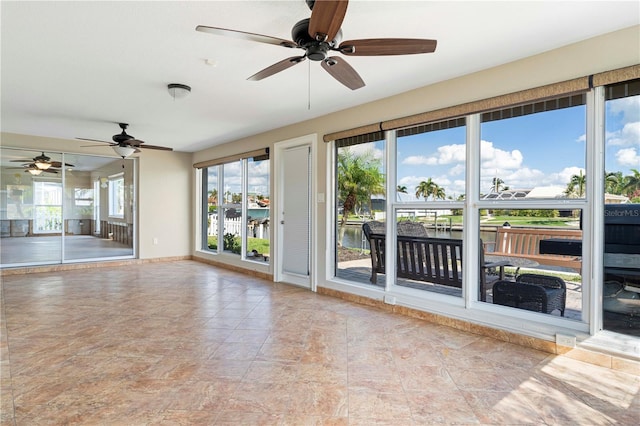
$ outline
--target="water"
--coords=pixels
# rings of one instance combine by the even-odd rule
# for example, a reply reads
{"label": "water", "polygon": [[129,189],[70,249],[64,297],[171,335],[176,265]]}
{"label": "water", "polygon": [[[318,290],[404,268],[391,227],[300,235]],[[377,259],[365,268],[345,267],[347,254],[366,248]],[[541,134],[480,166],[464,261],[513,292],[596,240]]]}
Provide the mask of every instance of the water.
{"label": "water", "polygon": [[270,209],[268,208],[258,208],[260,209],[249,208],[247,211],[247,215],[252,219],[262,219],[267,218],[269,217]]}

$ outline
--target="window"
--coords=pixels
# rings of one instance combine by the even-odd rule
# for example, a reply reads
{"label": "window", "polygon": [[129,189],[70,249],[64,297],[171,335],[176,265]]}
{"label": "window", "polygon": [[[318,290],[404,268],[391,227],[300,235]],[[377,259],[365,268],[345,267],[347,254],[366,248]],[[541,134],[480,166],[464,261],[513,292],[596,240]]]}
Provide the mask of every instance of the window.
{"label": "window", "polygon": [[109,217],[118,218],[124,218],[125,192],[124,174],[120,172],[120,174],[109,176],[108,186],[109,208]]}
{"label": "window", "polygon": [[[336,277],[394,292],[420,297],[417,290],[454,304],[468,292],[478,301],[497,304],[500,299],[493,299],[493,283],[501,279],[513,281],[526,274],[549,275],[565,281],[562,307],[539,313],[583,322],[584,304],[582,274],[582,247],[576,249],[571,243],[582,239],[582,212],[586,205],[586,95],[580,94],[400,129],[388,133],[385,141],[380,133],[336,140]],[[553,240],[557,238],[572,239],[566,253],[540,253],[540,240]],[[395,160],[393,181],[386,181],[384,158]],[[387,224],[386,191],[392,192],[393,225]],[[478,258],[463,261],[464,253],[474,252],[467,241],[478,241]],[[386,234],[396,234],[395,254],[387,254]],[[463,273],[464,266],[477,269],[478,284],[465,282],[464,277],[475,277],[475,273]],[[466,229],[466,208],[472,209],[474,229]],[[469,129],[468,119],[478,124]],[[468,181],[476,188],[469,190]],[[510,245],[503,244],[510,237]],[[392,274],[386,267],[394,267]]]}
{"label": "window", "polygon": [[585,198],[585,167],[586,95],[569,96],[485,113],[481,115],[480,170],[480,189],[481,199],[518,201],[536,199]]}
{"label": "window", "polygon": [[[481,115],[480,157],[479,161],[480,177],[478,221],[486,262],[501,264],[500,270],[487,270],[486,287],[480,291],[479,300],[558,316],[579,321],[583,320],[584,288],[582,280],[582,210],[585,206],[587,173],[586,166],[586,95],[580,94],[487,112]],[[504,278],[511,281],[528,278],[528,274],[552,276],[563,280],[566,288],[562,296],[563,309],[546,309],[529,302],[520,304],[513,300],[526,298],[521,294],[510,294],[507,298],[499,285],[495,288],[491,282]],[[521,286],[523,292],[530,288]],[[557,239],[573,240],[568,242]]]}
{"label": "window", "polygon": [[605,135],[604,217],[603,290],[603,305],[602,310],[603,326],[605,330],[640,337],[640,256],[640,80],[634,80],[605,87]]}
{"label": "window", "polygon": [[270,257],[269,229],[270,221],[270,163],[268,154],[265,150],[228,159],[219,163],[215,162],[205,163],[195,166],[202,170],[202,206],[202,251],[214,253],[223,253],[239,257],[243,260],[267,263]]}
{"label": "window", "polygon": [[401,202],[418,201],[437,201],[444,200],[459,201],[464,199],[465,189],[466,130],[464,118],[446,121],[399,130],[397,134],[397,201]]}
{"label": "window", "polygon": [[[384,282],[374,282],[371,272],[371,262],[366,262],[369,258],[369,247],[362,227],[364,223],[374,220],[381,223],[385,222],[386,206],[386,175],[384,158],[386,146],[383,133],[379,132],[362,137],[345,139],[337,142],[336,149],[336,179],[337,185],[335,206],[336,228],[335,255],[336,263],[336,276],[369,285],[370,284],[384,287]],[[362,266],[361,270],[355,270],[358,265]]]}

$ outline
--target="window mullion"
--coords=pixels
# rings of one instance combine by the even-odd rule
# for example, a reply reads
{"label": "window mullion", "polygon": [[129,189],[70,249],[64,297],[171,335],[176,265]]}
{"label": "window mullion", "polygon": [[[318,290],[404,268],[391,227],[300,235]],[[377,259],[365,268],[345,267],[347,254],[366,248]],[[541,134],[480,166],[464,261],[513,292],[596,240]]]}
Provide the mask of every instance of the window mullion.
{"label": "window mullion", "polygon": [[476,244],[468,243],[472,241],[480,241],[479,230],[479,212],[478,203],[480,195],[480,114],[467,115],[466,126],[466,173],[465,184],[466,188],[463,215],[463,240],[467,243],[463,245],[463,279],[464,291],[463,296],[467,307],[477,299],[479,280],[478,260],[480,247]]}

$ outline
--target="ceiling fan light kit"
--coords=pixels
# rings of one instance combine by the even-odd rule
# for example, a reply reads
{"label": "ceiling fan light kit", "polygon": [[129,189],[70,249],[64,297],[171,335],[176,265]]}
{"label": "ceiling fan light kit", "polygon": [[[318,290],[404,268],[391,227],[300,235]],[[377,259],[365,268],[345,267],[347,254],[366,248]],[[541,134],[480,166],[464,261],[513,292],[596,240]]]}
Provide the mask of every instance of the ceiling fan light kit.
{"label": "ceiling fan light kit", "polygon": [[125,146],[115,145],[114,147],[113,145],[113,149],[120,157],[125,158],[135,153],[136,149],[130,146]]}
{"label": "ceiling fan light kit", "polygon": [[43,171],[43,170],[36,168],[29,168],[27,171],[32,175],[36,176],[41,174]]}
{"label": "ceiling fan light kit", "polygon": [[71,168],[76,166],[71,164],[54,161],[43,152],[41,154],[31,159],[21,159],[11,160],[11,162],[17,162],[24,163],[21,168],[33,175],[39,175],[43,172],[51,173],[55,174],[58,173],[58,169],[62,168],[63,166]]}
{"label": "ceiling fan light kit", "polygon": [[[173,149],[168,147],[144,144],[144,141],[137,139],[125,132],[128,127],[128,123],[118,123],[120,128],[122,129],[121,133],[112,136],[112,142],[101,140],[82,138],[76,138],[76,139],[85,141],[105,143],[109,144],[112,148],[120,157],[125,158],[135,153],[140,152],[140,148],[160,150],[169,151],[173,151]],[[90,147],[97,146],[98,145],[94,145]]]}
{"label": "ceiling fan light kit", "polygon": [[172,98],[176,99],[180,99],[184,98],[189,95],[191,91],[191,87],[187,85],[175,83],[172,83],[167,86],[168,91]]}
{"label": "ceiling fan light kit", "polygon": [[268,67],[249,77],[248,80],[258,81],[285,70],[307,59],[321,62],[322,68],[335,79],[350,89],[355,90],[365,86],[364,82],[357,72],[342,58],[335,56],[328,56],[331,51],[350,56],[377,56],[431,53],[436,49],[437,41],[429,39],[381,38],[342,41],[341,27],[347,10],[348,0],[328,1],[305,0],[312,12],[310,18],[301,20],[293,26],[292,33],[293,42],[288,40],[235,30],[199,25],[195,30],[216,35],[275,45],[288,48],[299,48],[305,51],[304,55],[287,58]]}
{"label": "ceiling fan light kit", "polygon": [[46,170],[50,168],[52,164],[49,162],[39,160],[34,163],[37,168],[41,170]]}

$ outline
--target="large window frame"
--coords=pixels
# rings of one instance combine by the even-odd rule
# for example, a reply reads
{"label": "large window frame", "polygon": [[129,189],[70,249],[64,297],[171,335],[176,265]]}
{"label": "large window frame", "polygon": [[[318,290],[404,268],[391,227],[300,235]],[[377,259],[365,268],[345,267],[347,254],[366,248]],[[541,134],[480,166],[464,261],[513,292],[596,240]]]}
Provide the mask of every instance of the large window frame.
{"label": "large window frame", "polygon": [[[263,248],[259,251],[251,248],[250,239],[260,237],[270,241],[270,232],[269,225],[271,217],[269,207],[270,175],[270,165],[268,150],[260,150],[253,152],[205,162],[194,165],[198,173],[200,217],[196,251],[200,253],[226,257],[224,260],[234,264],[236,258],[241,262],[250,262],[268,266],[269,264],[271,247]],[[267,215],[258,223],[250,220],[250,209],[257,200],[255,186],[251,187],[250,179],[256,179],[254,163],[268,161],[260,188],[260,204],[267,209]],[[215,183],[210,186],[209,181],[210,170],[215,177]],[[215,244],[210,244],[208,239],[215,235]],[[226,219],[233,216],[233,225]],[[212,210],[209,206],[216,206]]]}
{"label": "large window frame", "polygon": [[[505,316],[526,320],[523,324],[537,324],[526,328],[535,327],[537,335],[555,334],[558,329],[572,330],[577,334],[590,332],[590,328],[599,328],[594,301],[599,292],[595,291],[588,273],[598,261],[590,250],[585,249],[583,256],[582,274],[583,278],[582,313],[581,319],[577,321],[549,315],[545,316],[513,308],[507,314],[503,308],[478,301],[479,269],[474,267],[464,267],[463,298],[404,289],[395,285],[394,266],[391,261],[396,258],[394,242],[395,236],[393,226],[387,224],[387,255],[387,284],[382,288],[368,288],[335,275],[337,262],[335,256],[331,261],[333,274],[328,277],[329,288],[414,307],[431,312],[440,312],[474,320],[481,318],[503,329]],[[432,208],[464,208],[464,241],[477,240],[479,232],[479,210],[490,208],[515,208],[578,210],[582,211],[583,235],[584,247],[590,247],[593,243],[593,218],[591,212],[597,203],[594,199],[595,182],[588,182],[585,194],[580,198],[544,199],[532,201],[482,199],[480,192],[480,149],[482,112],[459,116],[467,122],[467,139],[466,193],[464,201],[433,201]],[[596,116],[601,109],[594,98],[594,90],[586,91],[585,168],[589,173],[597,175],[598,169],[595,158],[602,141],[596,136],[598,123]],[[386,190],[388,195],[386,217],[394,217],[399,209],[424,206],[400,202],[395,195],[397,188],[395,162],[397,151],[396,139],[397,129],[385,131],[386,146],[387,182]],[[464,251],[465,259],[478,259],[479,249],[478,244],[466,244]],[[334,188],[337,179],[335,165],[336,158],[335,142],[332,142],[331,157],[333,161],[330,170]],[[334,229],[329,245],[335,245],[337,233]],[[330,220],[335,224],[337,218],[333,216]],[[331,200],[336,202],[335,193]]]}
{"label": "large window frame", "polygon": [[108,177],[108,189],[109,209],[108,214],[110,218],[124,219],[125,193],[125,182],[124,173],[117,173],[119,174],[112,175]]}

